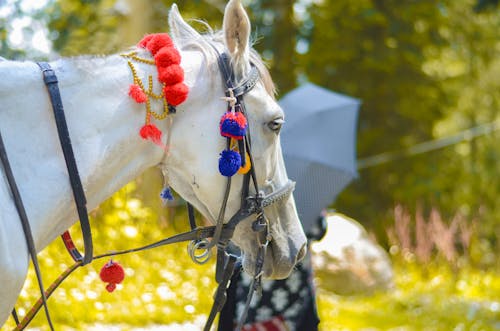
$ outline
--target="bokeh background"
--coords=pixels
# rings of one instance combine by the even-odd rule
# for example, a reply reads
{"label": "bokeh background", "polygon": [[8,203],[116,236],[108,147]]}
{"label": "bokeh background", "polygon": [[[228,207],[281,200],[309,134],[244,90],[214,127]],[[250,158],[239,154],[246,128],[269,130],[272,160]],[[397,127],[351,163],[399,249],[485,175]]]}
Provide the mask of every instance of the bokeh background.
{"label": "bokeh background", "polygon": [[[359,116],[358,141],[359,177],[342,193],[331,207],[359,221],[390,254],[394,266],[396,287],[392,290],[363,296],[339,296],[321,287],[322,272],[318,272],[318,304],[323,330],[500,330],[500,263],[498,258],[500,229],[500,8],[497,0],[357,0],[277,0],[244,1],[252,21],[255,46],[268,64],[281,96],[304,82],[308,81],[362,100]],[[112,325],[120,330],[177,323],[193,323],[178,328],[197,329],[208,314],[214,289],[213,264],[201,267],[191,263],[182,244],[119,258],[126,269],[127,278],[119,290],[109,295],[98,278],[101,262],[79,269],[49,300],[58,330],[90,330],[100,325],[110,331]],[[160,0],[0,0],[0,56],[15,60],[46,59],[85,54],[104,55],[119,52],[138,42],[145,33],[167,31],[167,12],[172,2]],[[161,187],[161,176],[154,169],[124,188],[91,214],[97,252],[139,245],[187,229],[186,214],[182,207],[163,207],[158,197]],[[194,0],[176,2],[185,19],[203,19],[216,29],[220,28],[225,0]],[[60,242],[55,242],[40,254],[45,282],[49,283],[71,263]],[[31,276],[27,282],[17,307],[22,315],[37,296],[36,283]],[[33,329],[46,329],[44,316],[40,313],[33,323]],[[1,329],[10,330],[14,324],[10,321]],[[193,26],[203,30],[203,25],[193,21]]]}

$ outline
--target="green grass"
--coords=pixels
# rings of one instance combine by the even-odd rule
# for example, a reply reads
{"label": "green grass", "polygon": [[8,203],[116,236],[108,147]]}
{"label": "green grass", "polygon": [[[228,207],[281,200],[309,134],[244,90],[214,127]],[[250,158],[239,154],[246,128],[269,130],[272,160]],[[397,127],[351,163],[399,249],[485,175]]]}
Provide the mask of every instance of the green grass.
{"label": "green grass", "polygon": [[[78,270],[64,282],[49,301],[51,313],[57,330],[84,330],[95,324],[123,324],[122,330],[154,324],[169,324],[205,319],[212,305],[212,295],[215,290],[213,262],[200,266],[193,263],[186,253],[186,244],[176,244],[116,258],[126,269],[126,278],[114,293],[106,292],[104,283],[99,280],[98,273],[105,260],[100,260]],[[395,290],[362,297],[341,297],[318,288],[318,303],[322,331],[345,330],[439,331],[500,330],[500,272],[483,271],[467,267],[455,272],[445,265],[435,264],[427,266],[424,273],[418,265],[398,262],[395,267]],[[146,207],[134,197],[135,187],[131,183],[103,205],[93,216],[93,230],[96,254],[111,250],[117,250],[139,246],[188,229],[185,212],[178,209],[175,217],[156,207]],[[56,240],[39,255],[46,286],[72,263],[60,241]],[[17,307],[22,315],[38,297],[35,279],[32,270],[21,294]],[[30,327],[47,330],[44,314],[40,312]],[[2,330],[10,330],[15,326],[10,318]],[[78,237],[78,225],[72,231]]]}
{"label": "green grass", "polygon": [[447,266],[428,266],[425,274],[420,267],[415,265],[398,263],[395,270],[396,284],[394,290],[369,296],[349,297],[341,297],[318,289],[318,302],[322,325],[322,330],[365,330],[424,331],[500,330],[500,274],[492,271],[486,272],[469,268],[454,272]]}

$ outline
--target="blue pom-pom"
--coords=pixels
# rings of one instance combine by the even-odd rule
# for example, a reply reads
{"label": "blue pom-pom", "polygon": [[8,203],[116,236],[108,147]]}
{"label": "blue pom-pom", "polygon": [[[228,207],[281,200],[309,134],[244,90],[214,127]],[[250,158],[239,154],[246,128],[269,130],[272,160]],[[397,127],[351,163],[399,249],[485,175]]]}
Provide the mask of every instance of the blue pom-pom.
{"label": "blue pom-pom", "polygon": [[241,157],[239,153],[232,150],[225,150],[220,153],[219,164],[219,169],[220,173],[224,176],[229,177],[233,176],[238,170],[241,166]]}
{"label": "blue pom-pom", "polygon": [[165,202],[174,200],[174,198],[170,189],[168,186],[164,188],[160,194],[161,199]]}
{"label": "blue pom-pom", "polygon": [[240,112],[226,112],[222,117],[220,121],[220,132],[222,136],[227,137],[233,138],[239,140],[245,136],[248,125],[245,116]]}

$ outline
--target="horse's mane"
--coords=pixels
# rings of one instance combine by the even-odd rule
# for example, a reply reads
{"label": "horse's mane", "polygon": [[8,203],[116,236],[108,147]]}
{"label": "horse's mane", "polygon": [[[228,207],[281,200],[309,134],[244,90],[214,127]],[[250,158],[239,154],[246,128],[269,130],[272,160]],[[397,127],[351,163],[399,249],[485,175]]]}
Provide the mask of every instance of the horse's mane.
{"label": "horse's mane", "polygon": [[[205,22],[200,20],[194,20],[203,25],[206,31],[201,36],[201,38],[192,39],[192,38],[181,40],[182,48],[185,49],[195,49],[201,51],[209,62],[217,62],[217,54],[214,47],[219,50],[224,43],[224,39],[223,31],[213,31],[209,25]],[[277,92],[268,69],[259,54],[251,46],[250,53],[250,61],[258,70],[263,84],[268,94],[274,98]]]}

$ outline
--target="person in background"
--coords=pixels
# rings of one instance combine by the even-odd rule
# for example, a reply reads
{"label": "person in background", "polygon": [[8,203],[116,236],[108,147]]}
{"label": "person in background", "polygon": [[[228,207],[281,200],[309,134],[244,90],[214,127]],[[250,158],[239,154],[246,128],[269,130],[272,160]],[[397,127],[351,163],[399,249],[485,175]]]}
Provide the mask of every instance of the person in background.
{"label": "person in background", "polygon": [[[309,249],[306,257],[297,266],[288,278],[283,280],[262,280],[262,295],[254,295],[242,331],[280,331],[284,330],[297,331],[317,331],[319,322],[316,303],[315,287],[313,281],[313,273]],[[243,311],[249,289],[251,278],[239,268],[234,273],[227,294],[227,300],[219,318],[218,331],[225,331],[234,330]],[[309,243],[314,240],[320,240],[326,232],[326,221],[324,212],[319,211],[317,220],[312,220],[306,224],[313,224],[307,232]],[[299,203],[297,207],[300,215]]]}

